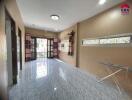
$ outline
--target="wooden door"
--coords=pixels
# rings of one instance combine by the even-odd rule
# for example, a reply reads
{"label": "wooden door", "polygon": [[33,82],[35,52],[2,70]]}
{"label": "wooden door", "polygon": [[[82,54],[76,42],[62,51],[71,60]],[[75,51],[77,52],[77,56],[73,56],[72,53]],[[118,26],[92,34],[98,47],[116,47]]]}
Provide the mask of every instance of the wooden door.
{"label": "wooden door", "polygon": [[59,58],[59,49],[58,51],[59,46],[58,45],[59,39],[55,38],[54,37],[53,46],[53,51],[54,55],[53,53],[54,57],[55,58]]}
{"label": "wooden door", "polygon": [[17,82],[17,74],[18,74],[17,70],[18,72],[17,67],[17,42],[16,29],[15,23],[11,17],[10,16],[11,26],[11,38],[12,48],[11,46],[12,54],[12,65],[13,79],[13,84],[16,84]]}
{"label": "wooden door", "polygon": [[8,38],[7,43],[7,47],[8,45],[7,50],[7,63],[8,67],[13,67],[11,68],[12,70],[12,76],[13,84],[16,84],[17,82],[17,72],[18,74],[17,69],[17,41],[16,30],[16,26],[14,21],[9,14],[7,10],[5,10],[5,17],[6,15],[5,22],[6,22],[5,25],[5,29],[7,36],[7,40]]}
{"label": "wooden door", "polygon": [[36,47],[37,46],[36,39],[35,37],[31,37],[31,60],[36,60],[37,56],[37,52]]}
{"label": "wooden door", "polygon": [[54,57],[53,52],[53,39],[52,38],[48,38],[47,41],[47,58],[53,58]]}
{"label": "wooden door", "polygon": [[26,33],[25,36],[25,59],[26,63],[27,61],[31,61],[31,34],[30,33]]}
{"label": "wooden door", "polygon": [[16,84],[17,82],[17,43],[16,40],[17,42],[16,35],[16,31],[15,33],[16,28],[15,30],[15,25],[14,21],[12,21],[11,26],[11,31],[12,45],[12,60],[13,74],[13,84]]}

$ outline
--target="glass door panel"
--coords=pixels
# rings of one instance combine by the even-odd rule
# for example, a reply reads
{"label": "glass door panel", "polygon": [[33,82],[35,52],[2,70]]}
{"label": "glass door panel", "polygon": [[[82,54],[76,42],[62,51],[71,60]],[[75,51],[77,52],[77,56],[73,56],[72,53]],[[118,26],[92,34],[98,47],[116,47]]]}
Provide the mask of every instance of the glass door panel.
{"label": "glass door panel", "polygon": [[49,38],[51,39],[47,39],[47,48],[48,46],[47,50],[48,54],[47,52],[47,58],[53,58],[53,39]]}
{"label": "glass door panel", "polygon": [[41,38],[37,38],[37,58],[46,58],[47,56],[47,47],[48,49],[47,44],[48,43],[47,39]]}

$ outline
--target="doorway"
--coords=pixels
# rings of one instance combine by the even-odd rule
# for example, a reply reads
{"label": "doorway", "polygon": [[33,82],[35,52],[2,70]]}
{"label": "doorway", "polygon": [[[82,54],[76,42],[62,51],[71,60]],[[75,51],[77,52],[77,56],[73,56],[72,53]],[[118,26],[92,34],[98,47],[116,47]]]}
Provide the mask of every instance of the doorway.
{"label": "doorway", "polygon": [[18,63],[17,61],[18,65],[18,69],[22,70],[22,39],[21,32],[20,28],[18,28],[18,32],[17,43],[17,59]]}
{"label": "doorway", "polygon": [[47,58],[47,39],[43,38],[36,38],[37,44],[37,58]]}
{"label": "doorway", "polygon": [[5,10],[5,17],[6,15],[5,22],[5,29],[7,41],[7,62],[8,70],[7,68],[8,72],[8,78],[9,76],[8,81],[8,83],[9,85],[14,84],[18,83],[17,82],[17,72],[18,74],[17,67],[18,63],[17,62],[17,41],[16,30],[16,26],[14,21],[11,17],[7,10]]}

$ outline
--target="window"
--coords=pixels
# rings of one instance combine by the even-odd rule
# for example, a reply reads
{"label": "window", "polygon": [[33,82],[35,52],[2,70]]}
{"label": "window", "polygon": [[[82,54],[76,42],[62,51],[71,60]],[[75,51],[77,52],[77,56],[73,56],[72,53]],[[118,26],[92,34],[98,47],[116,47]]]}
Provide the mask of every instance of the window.
{"label": "window", "polygon": [[94,40],[90,39],[92,40],[83,40],[83,45],[94,44],[99,44],[99,39],[92,39]]}
{"label": "window", "polygon": [[115,44],[116,43],[116,39],[118,38],[111,38],[109,39],[100,39],[100,44]]}
{"label": "window", "polygon": [[93,39],[86,39],[82,40],[82,45],[91,45],[104,44],[127,44],[131,43],[131,36],[124,36],[120,37],[117,37],[107,38]]}
{"label": "window", "polygon": [[117,43],[131,43],[131,37],[130,36],[128,37],[121,37],[117,39]]}

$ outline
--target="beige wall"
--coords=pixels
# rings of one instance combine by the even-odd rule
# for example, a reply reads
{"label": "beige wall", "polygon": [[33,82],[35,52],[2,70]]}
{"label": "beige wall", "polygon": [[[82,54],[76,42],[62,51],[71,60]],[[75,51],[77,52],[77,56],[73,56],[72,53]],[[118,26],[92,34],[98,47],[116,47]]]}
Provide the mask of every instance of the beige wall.
{"label": "beige wall", "polygon": [[26,33],[30,33],[32,36],[39,37],[43,37],[48,38],[57,37],[57,34],[59,33],[50,32],[42,30],[32,28],[26,27],[25,30]]}
{"label": "beige wall", "polygon": [[[78,47],[79,53],[79,58],[78,56],[79,66],[80,68],[100,77],[102,77],[106,75],[108,75],[108,73],[103,65],[100,65],[99,62],[104,61],[108,61],[116,64],[120,64],[132,67],[132,47],[128,46],[129,47],[120,47],[100,46],[81,46],[81,40],[83,39],[90,38],[94,38],[102,36],[112,35],[119,34],[128,33],[132,33],[132,9],[129,11],[131,11],[129,15],[121,15],[120,9],[120,5],[117,6],[102,13],[96,16],[86,20],[82,22],[80,22],[78,31],[79,35],[79,49]],[[124,78],[125,74],[124,75],[122,71],[122,74],[119,76],[120,82],[125,87],[127,87],[127,90],[132,93],[132,76],[130,72],[129,75],[130,75],[127,80]],[[130,8],[132,8],[132,2],[129,2]]]}
{"label": "beige wall", "polygon": [[[82,46],[81,43],[82,39],[93,38],[94,38],[111,35],[128,33],[132,33],[132,9],[129,11],[131,11],[129,15],[121,15],[120,9],[120,5],[118,5],[91,18],[83,21],[72,27],[60,33],[59,38],[62,40],[64,40],[68,33],[72,30],[75,30],[77,34],[78,33],[75,39],[75,40],[77,44],[75,48],[77,49],[77,51],[75,50],[76,54],[72,57],[69,56],[65,53],[61,52],[60,55],[60,59],[64,60],[64,61],[73,65],[79,66],[81,69],[93,74],[97,76],[98,77],[103,77],[106,75],[108,75],[108,73],[103,65],[99,64],[99,62],[104,61],[108,61],[116,64],[120,64],[132,67],[132,47],[130,46],[125,47],[121,46],[116,47],[118,46],[111,47],[107,45],[108,46]],[[123,87],[127,87],[128,92],[132,92],[132,88],[131,90],[132,84],[132,76],[129,72],[129,77],[126,81],[128,82],[122,81],[121,82],[121,84],[125,86]],[[125,80],[125,75],[123,71],[118,77],[120,80]],[[132,2],[128,2],[131,7],[129,8],[132,8]],[[132,0],[128,0],[130,1]]]}
{"label": "beige wall", "polygon": [[[22,45],[23,61],[23,65],[24,63],[24,35],[25,31],[23,21],[22,21],[20,13],[16,3],[16,0],[2,0],[2,1],[0,0],[0,99],[5,100],[7,100],[7,94],[8,94],[7,92],[8,80],[10,77],[11,76],[7,73],[9,72],[8,67],[9,67],[11,66],[7,66],[7,53],[6,40],[5,25],[5,8],[4,8],[5,6],[7,10],[11,16],[14,20],[16,24],[16,36],[18,33],[18,26],[21,29],[22,33],[22,41],[23,47]],[[5,2],[2,2],[3,1]]]}
{"label": "beige wall", "polygon": [[73,31],[75,32],[74,43],[74,55],[73,56],[69,56],[68,53],[67,53],[60,51],[59,58],[64,61],[73,65],[76,66],[76,54],[77,48],[76,50],[77,45],[76,47],[77,43],[77,24],[73,26],[72,27],[67,29],[59,34],[59,37],[60,41],[67,40],[69,39],[68,34]]}
{"label": "beige wall", "polygon": [[[120,7],[118,4],[118,6],[111,9],[92,18],[84,21],[79,24],[79,47],[80,45],[79,52],[79,64],[80,68],[86,69],[91,72],[97,74],[101,73],[102,72],[100,69],[100,64],[98,64],[99,61],[103,61],[107,60],[114,63],[128,65],[128,66],[132,66],[132,60],[131,62],[132,56],[132,47],[112,47],[106,46],[108,47],[94,46],[81,46],[81,39],[92,38],[90,37],[95,38],[97,37],[110,35],[128,33],[132,33],[132,12],[128,15],[125,16],[121,15],[120,11]],[[132,7],[132,3],[128,4]]]}

